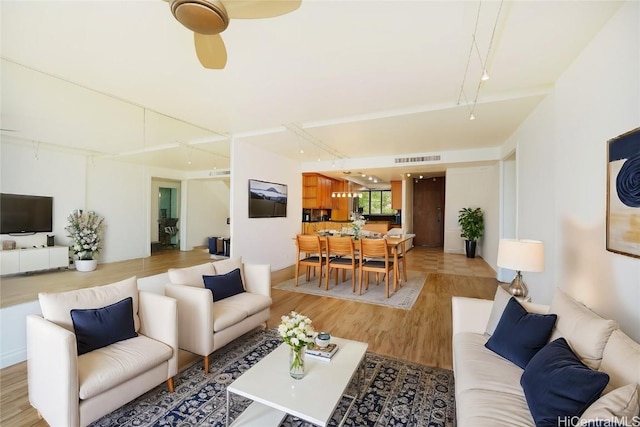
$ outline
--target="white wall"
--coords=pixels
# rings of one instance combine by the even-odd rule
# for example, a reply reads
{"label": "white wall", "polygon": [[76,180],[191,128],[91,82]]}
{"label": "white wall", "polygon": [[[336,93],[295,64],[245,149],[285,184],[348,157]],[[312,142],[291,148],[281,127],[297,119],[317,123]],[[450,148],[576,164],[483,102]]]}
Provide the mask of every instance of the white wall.
{"label": "white wall", "polygon": [[86,203],[87,209],[93,210],[105,217],[104,247],[99,256],[99,262],[112,262],[144,257],[149,254],[149,206],[150,202],[149,193],[150,183],[143,167],[133,164],[109,160],[95,159],[87,167],[87,186]]}
{"label": "white wall", "polygon": [[[66,235],[67,216],[75,209],[94,210],[105,218],[104,247],[99,256],[99,262],[105,263],[144,257],[150,255],[151,227],[157,228],[157,205],[155,220],[151,220],[151,196],[157,196],[157,182],[180,182],[181,176],[174,171],[152,170],[140,165],[58,151],[43,146],[37,149],[37,159],[32,144],[2,142],[0,145],[0,191],[7,193],[53,196],[53,233],[39,233],[34,236],[15,236],[1,235],[0,240],[15,240],[18,246],[46,245],[46,234],[54,234],[56,245],[66,245],[70,243]],[[229,215],[229,186],[218,179],[184,181],[192,195],[188,200],[188,208],[180,214],[185,216],[180,227],[186,238],[186,249],[190,250],[194,246],[207,244],[206,238],[210,236],[229,236],[229,228],[225,220]],[[152,176],[165,178],[158,178],[156,184],[152,184]]]}
{"label": "white wall", "polygon": [[[517,186],[516,190],[517,204],[516,210],[517,214],[515,234],[507,237],[538,240],[543,241],[545,254],[545,271],[537,273],[523,272],[523,276],[533,300],[537,302],[550,302],[554,287],[539,287],[537,283],[552,283],[555,269],[553,261],[556,257],[554,221],[555,223],[555,199],[554,195],[556,182],[553,164],[555,145],[553,107],[555,98],[553,94],[545,98],[538,107],[520,127],[511,139],[516,142]],[[510,282],[515,272],[508,270],[504,275]]]}
{"label": "white wall", "polygon": [[0,324],[2,327],[2,332],[0,335],[0,369],[26,360],[26,316],[32,314],[42,314],[38,300],[11,306],[0,309]]}
{"label": "white wall", "polygon": [[36,236],[16,236],[0,235],[1,240],[15,240],[18,246],[29,246],[46,244],[46,234],[55,234],[55,244],[64,245],[68,242],[64,228],[67,224],[67,217],[73,209],[86,208],[85,201],[86,182],[85,177],[86,160],[84,156],[70,154],[48,150],[41,147],[36,149],[33,144],[17,144],[7,143],[3,141],[0,145],[0,188],[2,192],[8,193],[53,196],[53,233],[40,233]]}
{"label": "white wall", "polygon": [[449,168],[446,172],[446,188],[444,248],[445,253],[465,254],[464,241],[460,236],[461,232],[458,222],[458,213],[460,209],[467,207],[475,208],[480,207],[483,211],[485,223],[485,236],[478,241],[476,256],[494,256],[497,251],[497,240],[500,214],[498,201],[499,193],[499,170],[497,165],[491,166],[460,168]]}
{"label": "white wall", "polygon": [[549,303],[557,285],[602,315],[616,319],[626,333],[636,340],[640,339],[640,260],[606,251],[605,242],[606,198],[606,140],[638,126],[640,113],[640,2],[627,2],[586,47],[557,82],[554,94],[549,96],[521,126],[511,139],[517,140],[519,185],[518,192],[518,237],[544,240],[547,265],[546,273],[525,275],[534,302]]}
{"label": "white wall", "polygon": [[230,185],[228,179],[213,179],[211,180],[191,180],[187,182],[187,222],[189,226],[189,231],[186,243],[186,249],[190,250],[196,246],[208,246],[208,237],[230,237],[230,226],[225,222],[230,215]]}
{"label": "white wall", "polygon": [[[517,185],[517,172],[515,152],[512,152],[506,159],[501,162],[501,184],[500,191],[501,195],[500,206],[501,215],[500,222],[500,231],[499,238],[515,238],[517,231],[516,221],[517,219],[517,197],[516,193]],[[496,257],[492,266],[497,272],[497,280],[504,282],[511,282],[516,274],[511,270],[504,269],[497,266],[497,250]]]}
{"label": "white wall", "polygon": [[[299,162],[279,156],[240,140],[233,140],[231,146],[232,177],[231,182],[231,256],[241,256],[245,262],[270,264],[272,270],[278,270],[295,264],[295,237],[301,230],[302,196],[302,184],[301,171]],[[287,216],[283,218],[248,218],[248,179],[255,179],[283,184],[287,185],[288,202],[287,207]]]}

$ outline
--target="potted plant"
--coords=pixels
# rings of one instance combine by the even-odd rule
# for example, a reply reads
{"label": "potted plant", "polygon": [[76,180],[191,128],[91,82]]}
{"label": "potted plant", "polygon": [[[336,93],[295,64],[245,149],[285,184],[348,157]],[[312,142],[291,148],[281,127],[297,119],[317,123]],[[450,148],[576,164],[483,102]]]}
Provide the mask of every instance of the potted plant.
{"label": "potted plant", "polygon": [[76,270],[81,271],[92,271],[96,269],[97,265],[97,261],[96,256],[102,248],[102,233],[104,226],[104,218],[93,211],[83,212],[83,210],[74,210],[68,217],[69,224],[65,229],[68,233],[67,237],[72,238],[72,244],[71,248],[75,257]]}
{"label": "potted plant", "polygon": [[459,211],[458,222],[461,227],[461,237],[465,239],[465,246],[466,256],[469,258],[474,258],[475,256],[477,241],[484,233],[483,211],[479,208],[464,208]]}

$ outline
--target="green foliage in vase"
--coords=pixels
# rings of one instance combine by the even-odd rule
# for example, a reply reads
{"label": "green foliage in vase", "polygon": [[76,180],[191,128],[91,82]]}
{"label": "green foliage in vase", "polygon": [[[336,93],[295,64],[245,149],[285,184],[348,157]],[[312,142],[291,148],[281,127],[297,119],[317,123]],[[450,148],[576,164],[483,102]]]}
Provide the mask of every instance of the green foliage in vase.
{"label": "green foliage in vase", "polygon": [[464,208],[459,211],[458,222],[461,227],[461,237],[467,240],[475,241],[484,235],[484,224],[483,213],[480,208]]}

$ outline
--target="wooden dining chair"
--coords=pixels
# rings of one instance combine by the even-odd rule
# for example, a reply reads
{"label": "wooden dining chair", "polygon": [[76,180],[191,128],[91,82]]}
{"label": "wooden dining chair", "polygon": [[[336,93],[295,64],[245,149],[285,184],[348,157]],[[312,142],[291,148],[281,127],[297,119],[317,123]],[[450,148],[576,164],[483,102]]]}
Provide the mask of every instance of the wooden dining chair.
{"label": "wooden dining chair", "polygon": [[306,281],[310,281],[310,268],[319,268],[320,272],[320,276],[319,280],[321,284],[323,273],[323,266],[326,264],[327,258],[324,253],[322,248],[323,246],[319,236],[315,235],[297,234],[296,239],[297,253],[295,271],[295,278],[294,283],[297,288],[300,271],[299,270],[301,266],[306,266]]}
{"label": "wooden dining chair", "polygon": [[[398,252],[396,257],[398,263],[397,267],[398,271],[402,270],[402,277],[405,283],[408,281],[406,262],[405,256],[406,248],[405,242],[403,242],[394,249]],[[391,228],[387,233],[387,237],[402,237],[404,234],[404,230],[401,228]]]}
{"label": "wooden dining chair", "polygon": [[[361,238],[359,242],[360,260],[361,258],[359,281],[359,295],[361,295],[363,278],[366,272],[365,285],[365,290],[368,290],[369,272],[375,272],[377,276],[382,272],[385,276],[385,293],[387,298],[389,298],[389,277],[394,271],[394,264],[390,257],[389,251],[387,247],[386,238],[379,239]],[[395,290],[397,277],[393,274],[393,284]]]}
{"label": "wooden dining chair", "polygon": [[325,290],[329,289],[329,281],[331,269],[335,269],[335,285],[338,285],[338,280],[339,270],[342,269],[342,281],[346,281],[346,271],[351,269],[352,275],[352,292],[355,292],[356,286],[356,277],[360,262],[357,256],[353,239],[350,236],[342,237],[327,237],[326,242],[326,246],[328,258],[327,271],[325,282]]}

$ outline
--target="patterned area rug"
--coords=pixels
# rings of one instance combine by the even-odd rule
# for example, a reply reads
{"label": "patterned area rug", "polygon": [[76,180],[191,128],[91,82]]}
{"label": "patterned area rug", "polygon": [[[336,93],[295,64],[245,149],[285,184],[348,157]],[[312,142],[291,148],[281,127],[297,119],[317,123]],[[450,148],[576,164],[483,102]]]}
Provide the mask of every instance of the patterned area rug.
{"label": "patterned area rug", "polygon": [[[265,331],[257,330],[240,338],[213,354],[209,375],[204,374],[202,360],[177,375],[175,393],[169,393],[164,383],[110,414],[93,423],[90,427],[124,426],[149,427],[154,426],[224,427],[226,411],[226,386],[283,342],[275,329]],[[367,353],[365,392],[349,412],[345,425],[354,427],[373,426],[455,427],[454,379],[452,371],[429,367],[379,355],[374,353]],[[230,412],[230,420],[234,419],[252,402],[235,395]],[[336,426],[351,401],[343,397],[329,425]],[[313,425],[288,415],[281,425],[288,427],[311,427]],[[348,387],[347,394],[355,394],[357,382],[355,381]]]}
{"label": "patterned area rug", "polygon": [[375,274],[370,274],[370,283],[367,291],[363,290],[362,296],[357,294],[358,283],[356,278],[356,292],[352,292],[351,273],[347,271],[346,281],[342,282],[341,272],[338,284],[336,287],[334,275],[330,279],[328,292],[324,288],[324,279],[321,286],[318,286],[319,277],[311,277],[311,280],[307,283],[304,275],[300,276],[297,288],[292,278],[273,287],[277,289],[293,292],[299,292],[321,296],[325,296],[362,302],[373,304],[410,310],[414,304],[424,285],[427,278],[427,274],[420,272],[407,270],[408,281],[403,283],[394,294],[391,283],[390,284],[390,295],[387,300],[385,293],[385,284],[382,279],[378,285],[375,284]]}

